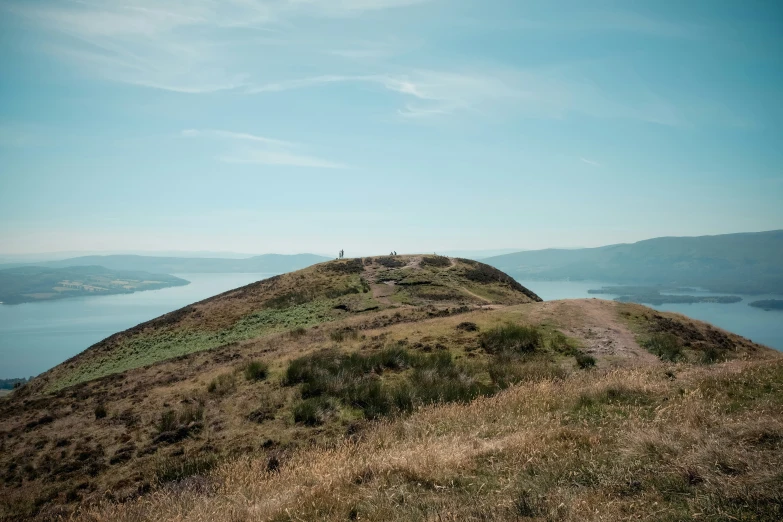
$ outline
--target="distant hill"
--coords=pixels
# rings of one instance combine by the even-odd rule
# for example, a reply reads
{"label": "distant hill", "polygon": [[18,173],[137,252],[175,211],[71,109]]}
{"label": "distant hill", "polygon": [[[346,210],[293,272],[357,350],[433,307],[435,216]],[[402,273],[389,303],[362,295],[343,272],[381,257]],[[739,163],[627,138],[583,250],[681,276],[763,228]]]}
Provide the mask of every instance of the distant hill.
{"label": "distant hill", "polygon": [[16,304],[89,295],[105,295],[131,293],[138,291],[158,289],[173,286],[187,285],[189,281],[169,275],[149,273],[141,271],[113,270],[98,266],[81,266],[64,268],[22,267],[0,270],[0,304]]}
{"label": "distant hill", "polygon": [[277,254],[267,254],[241,259],[214,258],[168,257],[132,255],[99,255],[85,256],[55,261],[35,263],[34,266],[57,268],[75,266],[101,266],[114,270],[138,270],[159,273],[281,273],[302,269],[314,264],[330,260],[329,258],[312,254],[281,255]]}
{"label": "distant hill", "polygon": [[631,244],[621,244],[602,247],[572,250],[552,249],[522,252],[487,258],[485,262],[519,279],[560,280],[564,279],[591,280],[625,284],[655,284],[703,287],[716,292],[756,294],[765,293],[783,293],[783,230],[765,232],[695,237],[666,237],[647,240]]}

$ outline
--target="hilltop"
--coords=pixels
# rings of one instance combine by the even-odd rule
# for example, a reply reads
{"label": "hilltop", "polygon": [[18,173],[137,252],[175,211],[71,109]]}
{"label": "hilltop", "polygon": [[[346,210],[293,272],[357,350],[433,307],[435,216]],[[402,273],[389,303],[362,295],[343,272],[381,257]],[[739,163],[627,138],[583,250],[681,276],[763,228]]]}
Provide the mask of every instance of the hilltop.
{"label": "hilltop", "polygon": [[715,292],[754,294],[783,293],[783,230],[764,232],[695,237],[665,237],[646,240],[631,244],[620,244],[596,248],[574,249],[552,249],[521,252],[487,258],[483,261],[520,279],[555,280],[568,279],[607,282],[611,283],[702,287]]}
{"label": "hilltop", "polygon": [[636,305],[595,299],[546,302],[501,271],[476,261],[425,255],[336,260],[261,281],[191,305],[112,336],[24,385],[0,402],[0,519],[49,518],[78,511],[77,520],[346,520],[501,520],[518,517],[619,519],[654,509],[674,520],[694,512],[759,520],[780,512],[781,477],[768,471],[783,466],[783,363],[779,353],[701,322]]}

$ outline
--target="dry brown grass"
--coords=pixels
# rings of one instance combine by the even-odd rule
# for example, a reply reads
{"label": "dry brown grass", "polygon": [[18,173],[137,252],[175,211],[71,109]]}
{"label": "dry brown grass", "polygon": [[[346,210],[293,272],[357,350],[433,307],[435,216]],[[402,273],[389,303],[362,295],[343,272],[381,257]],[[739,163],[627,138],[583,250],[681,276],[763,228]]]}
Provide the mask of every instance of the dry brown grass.
{"label": "dry brown grass", "polygon": [[[348,437],[354,439],[376,429],[348,415],[313,428],[296,424],[289,408],[299,400],[299,389],[280,387],[280,380],[289,360],[328,348],[351,352],[378,350],[390,344],[405,343],[406,348],[431,354],[445,347],[458,359],[477,364],[489,356],[479,348],[478,335],[509,322],[528,325],[543,324],[545,332],[555,327],[582,335],[576,339],[588,350],[593,339],[586,334],[600,326],[620,339],[633,338],[616,310],[626,310],[628,306],[597,300],[540,303],[474,311],[441,317],[431,307],[409,307],[348,316],[338,323],[274,334],[171,360],[87,383],[47,397],[13,396],[0,402],[0,520],[16,520],[40,512],[43,519],[103,500],[126,501],[145,491],[174,487],[159,483],[169,463],[197,471],[199,459],[214,458],[219,462],[240,455],[257,458],[260,470],[271,457],[290,462],[281,456],[311,445],[328,449]],[[202,428],[189,431],[186,438],[172,442],[155,442],[162,411],[183,409],[188,404],[204,404]],[[269,377],[264,381],[248,381],[241,377],[223,394],[208,391],[211,383],[222,375],[240,375],[247,363],[256,359],[269,364]],[[560,368],[548,363],[524,365],[525,380],[533,382],[577,370],[573,359],[562,358]],[[637,356],[639,345],[613,355],[597,352],[599,372],[608,368],[637,366],[646,359]],[[775,358],[775,353],[756,346],[754,353],[739,351],[738,356]],[[436,501],[408,484],[403,487],[409,496],[423,495],[421,501]],[[95,406],[105,403],[107,418],[95,419]],[[466,321],[476,324],[478,331],[466,331],[457,326]],[[665,370],[658,358],[650,356],[663,376]],[[590,407],[583,407],[579,416],[589,419]],[[464,469],[456,468],[449,481],[462,474]],[[350,331],[358,335],[332,335]],[[51,416],[51,422],[38,422]]]}
{"label": "dry brown grass", "polygon": [[732,362],[710,367],[677,366],[675,380],[661,368],[620,369],[596,374],[577,373],[564,380],[534,382],[516,386],[499,395],[470,402],[423,409],[406,419],[379,424],[359,441],[347,441],[331,449],[317,448],[299,450],[285,460],[278,471],[269,472],[266,460],[241,458],[221,465],[203,481],[184,483],[123,505],[107,504],[84,511],[73,520],[141,521],[340,520],[501,520],[535,518],[542,520],[772,520],[783,514],[783,361],[768,362]]}
{"label": "dry brown grass", "polygon": [[[319,266],[230,292],[163,317],[99,345],[0,401],[0,520],[66,517],[79,508],[85,518],[151,519],[209,519],[226,520],[342,518],[384,519],[499,519],[534,515],[545,518],[588,517],[580,502],[612,519],[657,502],[674,514],[685,505],[714,513],[715,492],[739,488],[732,498],[753,499],[739,487],[754,488],[763,510],[776,477],[763,482],[755,467],[758,454],[776,464],[779,456],[779,408],[763,409],[747,389],[725,387],[729,368],[741,369],[741,380],[763,385],[744,364],[675,368],[678,378],[671,382],[665,363],[639,346],[636,339],[655,331],[674,332],[693,354],[718,347],[727,358],[774,361],[780,354],[680,316],[660,314],[641,306],[591,300],[537,303],[488,272],[464,276],[473,266],[457,261],[420,266],[421,256],[401,257],[393,291],[375,303],[371,284],[390,276],[387,268],[369,259]],[[412,417],[376,424],[354,403],[338,397],[323,425],[310,426],[296,420],[303,385],[283,386],[280,380],[291,360],[326,350],[371,355],[391,346],[421,355],[449,353],[457,365],[472,371],[448,373],[456,384],[473,379],[485,386],[526,382],[499,397],[470,404],[421,410]],[[116,343],[135,335],[167,337],[175,329],[222,328],[260,308],[278,313],[273,329],[241,330],[252,337],[228,338],[215,348],[205,343],[181,355],[46,393],[52,378],[73,372],[91,358],[114,360]],[[545,349],[503,360],[481,348],[480,335],[508,323],[539,327]],[[669,431],[682,428],[667,409],[686,415],[688,393],[680,396],[678,388],[708,394],[693,400],[699,412],[709,403],[731,405],[731,411],[701,414],[714,420],[689,434]],[[718,459],[712,468],[707,461],[735,442],[714,423],[752,427],[735,446],[748,449],[747,457]],[[315,318],[281,306],[317,295],[325,314]],[[385,370],[378,378],[393,389],[416,374]],[[572,356],[582,350],[597,357],[597,369],[580,370]],[[267,379],[248,379],[242,375],[253,360],[268,366]],[[673,469],[690,458],[687,489]],[[737,416],[753,407],[755,424]],[[697,440],[713,453],[692,452]],[[723,510],[742,515],[744,508],[731,504]],[[443,288],[460,290],[444,302]],[[108,415],[96,419],[97,407],[104,406]],[[777,389],[780,380],[769,379],[765,385]],[[342,293],[349,284],[359,293]],[[174,337],[181,345],[191,338]]]}

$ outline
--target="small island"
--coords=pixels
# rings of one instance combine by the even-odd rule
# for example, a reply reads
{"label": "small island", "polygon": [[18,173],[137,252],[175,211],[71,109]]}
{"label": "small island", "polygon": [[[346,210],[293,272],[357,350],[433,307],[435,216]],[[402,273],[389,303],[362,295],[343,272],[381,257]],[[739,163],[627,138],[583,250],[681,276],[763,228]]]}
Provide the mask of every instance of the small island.
{"label": "small island", "polygon": [[727,304],[741,302],[742,298],[738,296],[704,296],[684,295],[666,294],[661,292],[670,291],[680,291],[683,289],[669,289],[662,287],[634,286],[607,286],[600,289],[592,289],[588,290],[588,294],[598,294],[619,295],[614,300],[620,302],[629,302],[654,305],[675,304],[712,303]]}
{"label": "small island", "polygon": [[777,310],[783,310],[783,300],[775,299],[771,299],[769,300],[762,300],[756,301],[749,303],[749,307],[750,306],[763,309],[766,311]]}
{"label": "small island", "polygon": [[99,266],[80,266],[63,268],[21,267],[0,270],[0,304],[8,305],[51,300],[73,297],[133,293],[139,291],[160,289],[175,286],[188,285],[189,281],[167,274],[156,274],[139,271],[118,271]]}

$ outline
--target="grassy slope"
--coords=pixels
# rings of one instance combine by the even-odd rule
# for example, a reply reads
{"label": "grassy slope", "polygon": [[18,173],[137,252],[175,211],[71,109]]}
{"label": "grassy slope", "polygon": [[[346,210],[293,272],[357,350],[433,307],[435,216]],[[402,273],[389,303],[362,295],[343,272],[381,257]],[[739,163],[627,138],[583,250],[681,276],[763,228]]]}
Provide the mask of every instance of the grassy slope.
{"label": "grassy slope", "polygon": [[422,410],[412,417],[378,425],[358,442],[347,441],[330,450],[304,449],[291,456],[278,472],[269,472],[266,459],[241,459],[219,466],[206,481],[163,490],[137,502],[89,510],[78,520],[159,521],[258,520],[530,520],[780,520],[783,512],[783,361],[773,363],[733,362],[715,368],[687,367],[672,369],[673,377],[661,368],[624,369],[598,374],[575,374],[564,380],[523,383],[495,397]]}
{"label": "grassy slope", "polygon": [[[660,500],[666,492],[652,479],[664,471],[673,477],[672,466],[679,447],[659,465],[629,457],[622,472],[604,470],[606,458],[626,450],[624,432],[677,428],[664,414],[673,401],[689,397],[699,408],[720,407],[726,393],[736,393],[737,411],[752,411],[763,445],[749,447],[741,457],[752,464],[720,476],[771,496],[781,484],[757,471],[757,462],[778,458],[782,433],[775,421],[780,405],[771,399],[780,387],[780,371],[758,374],[757,360],[779,369],[777,353],[677,314],[661,314],[641,306],[594,300],[537,303],[498,274],[468,262],[402,258],[408,267],[394,267],[384,258],[361,262],[361,275],[353,262],[331,263],[223,294],[110,339],[0,402],[0,519],[16,520],[36,513],[45,518],[102,500],[126,502],[83,515],[85,519],[172,519],[177,508],[190,519],[265,519],[268,515],[287,520],[286,509],[303,520],[325,515],[345,519],[354,509],[364,519],[428,519],[463,519],[485,508],[489,519],[509,518],[516,508],[542,514],[557,508],[563,500],[578,497],[596,506],[619,491],[608,487],[626,479],[633,494],[616,502],[682,512],[672,498],[698,499],[704,491],[717,496],[714,475],[705,460],[701,489],[674,490],[678,496]],[[102,359],[109,349],[122,356],[128,341],[176,331],[224,331],[265,309],[285,313],[325,300],[329,302],[327,319],[302,329],[297,321],[210,349],[198,348],[182,355],[45,393],[58,381]],[[449,358],[446,367],[404,367],[328,378],[329,393],[303,399],[308,384],[284,384],[290,360],[325,353],[377,357],[391,348],[415,358]],[[508,324],[534,326],[543,337],[532,353],[505,355],[483,341],[487,333]],[[415,402],[413,416],[391,408],[386,421],[372,421],[366,403],[349,398],[353,386],[378,385],[377,406],[405,386]],[[678,364],[664,363],[638,346],[662,335],[670,336],[681,350]],[[426,407],[421,395],[428,383],[459,401],[477,391],[488,398],[467,405]],[[328,401],[314,426],[297,420],[297,412],[307,400]],[[718,385],[706,396],[699,382],[724,375],[741,375],[739,390]],[[720,415],[691,434],[695,439],[717,440],[714,422],[739,419]],[[246,380],[244,370],[250,361],[261,361],[270,367],[266,379]],[[597,358],[597,369],[580,370],[575,358],[583,350]],[[369,291],[329,297],[359,283],[362,277]],[[541,460],[535,472],[523,473],[532,455]],[[705,366],[705,352],[728,362]],[[587,472],[587,482],[569,478]],[[304,301],[287,308],[274,307]]]}
{"label": "grassy slope", "polygon": [[[484,293],[483,300],[501,303],[517,303],[539,298],[520,287],[513,287],[513,281],[494,281],[495,274],[489,268],[471,261],[448,263],[444,266],[419,266],[418,261],[422,258],[397,256],[397,262],[413,265],[387,269],[370,261],[365,264],[360,259],[322,264],[248,285],[189,306],[110,337],[41,376],[34,385],[50,391],[179,356],[298,327],[307,327],[342,319],[351,314],[388,308],[394,304],[375,300],[370,287],[378,269],[390,278],[397,278],[395,298],[398,304],[421,305],[432,301],[464,305],[475,304],[483,299],[465,292],[465,288]],[[489,270],[486,274],[473,275],[473,280],[464,278],[482,266]],[[430,293],[449,291],[445,296],[427,295],[428,288]]]}

